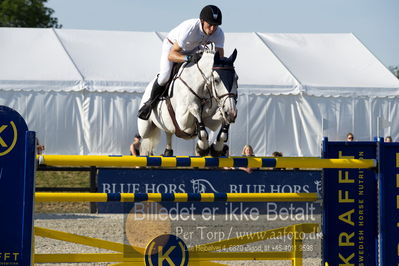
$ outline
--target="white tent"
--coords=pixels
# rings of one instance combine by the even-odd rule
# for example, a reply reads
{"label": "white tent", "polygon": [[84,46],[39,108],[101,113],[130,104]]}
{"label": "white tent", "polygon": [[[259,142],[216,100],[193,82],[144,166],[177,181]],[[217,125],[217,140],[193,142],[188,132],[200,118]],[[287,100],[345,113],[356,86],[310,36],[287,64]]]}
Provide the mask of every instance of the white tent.
{"label": "white tent", "polygon": [[[324,134],[333,140],[343,139],[347,132],[353,132],[357,140],[371,140],[377,133],[377,117],[382,117],[389,122],[399,114],[399,82],[364,46],[353,34],[276,34],[254,33],[226,33],[225,55],[229,55],[237,47],[238,53],[236,68],[239,78],[239,110],[238,121],[231,128],[229,143],[232,155],[239,155],[244,144],[250,143],[258,156],[269,155],[274,151],[282,151],[285,156],[320,156],[320,140]],[[136,115],[142,94],[147,84],[157,74],[162,41],[165,33],[12,28],[0,28],[0,104],[14,108],[24,116],[30,129],[37,131],[39,139],[46,147],[46,154],[128,154],[130,141],[137,131]],[[194,141],[175,140],[175,155],[193,155]],[[394,139],[399,139],[399,125],[394,123],[384,123],[381,135],[392,135]]]}

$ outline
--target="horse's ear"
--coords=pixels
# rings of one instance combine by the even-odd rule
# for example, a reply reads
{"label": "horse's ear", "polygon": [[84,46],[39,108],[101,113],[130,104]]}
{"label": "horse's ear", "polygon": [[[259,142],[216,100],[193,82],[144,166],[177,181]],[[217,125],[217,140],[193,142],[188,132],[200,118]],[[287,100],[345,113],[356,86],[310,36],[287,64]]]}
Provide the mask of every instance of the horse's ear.
{"label": "horse's ear", "polygon": [[234,49],[233,53],[231,55],[228,59],[228,61],[231,61],[229,62],[234,63],[235,59],[236,61],[237,53],[237,49]]}

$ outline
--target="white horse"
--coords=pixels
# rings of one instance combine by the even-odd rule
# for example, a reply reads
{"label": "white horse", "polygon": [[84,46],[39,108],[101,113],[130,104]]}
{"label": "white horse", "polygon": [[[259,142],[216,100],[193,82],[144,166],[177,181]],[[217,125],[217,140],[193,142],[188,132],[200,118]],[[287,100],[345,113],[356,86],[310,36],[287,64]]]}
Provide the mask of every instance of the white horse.
{"label": "white horse", "polygon": [[[143,137],[141,155],[151,155],[155,147],[159,141],[159,129],[163,130],[166,134],[166,147],[164,156],[173,156],[172,143],[172,137],[174,133],[178,137],[186,139],[198,138],[196,149],[198,154],[202,156],[210,154],[213,156],[220,156],[224,145],[228,137],[229,124],[235,121],[237,114],[236,104],[237,94],[237,83],[238,77],[235,72],[233,65],[237,55],[236,49],[229,58],[220,58],[219,53],[212,49],[204,49],[201,59],[196,63],[185,63],[174,78],[169,89],[169,95],[161,99],[153,109],[150,118],[147,120],[138,119],[138,126],[139,134]],[[220,131],[214,143],[211,146],[208,141],[208,135],[206,128],[216,131],[220,126]],[[150,91],[148,88],[141,101],[140,107],[145,103],[150,96]],[[154,81],[147,85],[152,87]]]}

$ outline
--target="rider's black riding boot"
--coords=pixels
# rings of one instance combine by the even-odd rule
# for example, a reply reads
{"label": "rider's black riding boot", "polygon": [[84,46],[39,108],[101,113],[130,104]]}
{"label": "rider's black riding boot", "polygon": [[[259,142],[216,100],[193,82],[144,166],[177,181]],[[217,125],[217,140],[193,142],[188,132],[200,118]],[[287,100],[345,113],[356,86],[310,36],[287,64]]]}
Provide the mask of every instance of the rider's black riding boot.
{"label": "rider's black riding boot", "polygon": [[151,95],[150,99],[140,108],[138,112],[138,116],[139,118],[144,120],[148,120],[150,116],[152,108],[155,107],[156,104],[159,98],[163,93],[165,89],[165,86],[163,86],[159,85],[157,80],[155,80],[155,81],[152,88]]}

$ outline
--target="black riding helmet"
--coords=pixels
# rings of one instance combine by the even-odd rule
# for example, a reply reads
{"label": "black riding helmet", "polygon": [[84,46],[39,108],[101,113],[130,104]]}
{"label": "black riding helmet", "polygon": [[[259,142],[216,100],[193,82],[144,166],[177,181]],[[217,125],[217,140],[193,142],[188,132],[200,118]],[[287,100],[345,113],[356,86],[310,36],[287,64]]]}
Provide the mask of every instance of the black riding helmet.
{"label": "black riding helmet", "polygon": [[211,24],[221,25],[222,23],[222,13],[220,9],[217,6],[213,5],[206,5],[201,11],[200,15],[200,19],[201,19]]}

